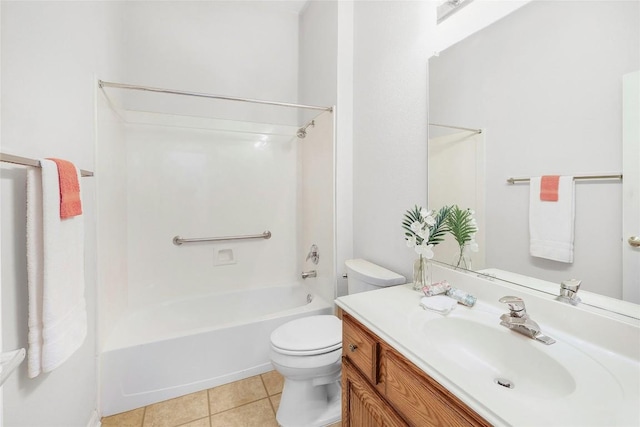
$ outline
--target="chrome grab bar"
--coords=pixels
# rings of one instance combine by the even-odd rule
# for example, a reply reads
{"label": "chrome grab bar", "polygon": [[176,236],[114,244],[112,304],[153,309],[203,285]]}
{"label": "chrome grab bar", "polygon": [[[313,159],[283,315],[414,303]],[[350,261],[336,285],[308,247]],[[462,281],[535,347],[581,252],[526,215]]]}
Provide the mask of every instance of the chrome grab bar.
{"label": "chrome grab bar", "polygon": [[217,237],[205,238],[183,238],[179,236],[175,236],[173,239],[173,243],[178,246],[184,243],[210,242],[221,241],[237,240],[258,239],[270,239],[272,235],[270,231],[266,231],[261,234],[254,235],[232,236]]}

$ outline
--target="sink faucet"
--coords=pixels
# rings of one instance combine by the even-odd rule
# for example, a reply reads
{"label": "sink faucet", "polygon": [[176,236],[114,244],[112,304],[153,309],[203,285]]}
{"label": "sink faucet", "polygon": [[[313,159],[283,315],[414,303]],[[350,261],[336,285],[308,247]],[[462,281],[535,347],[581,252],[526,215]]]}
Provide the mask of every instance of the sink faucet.
{"label": "sink faucet", "polygon": [[510,312],[500,315],[500,325],[504,326],[515,331],[548,345],[555,343],[554,339],[542,334],[539,325],[534,321],[530,317],[526,311],[524,302],[521,298],[513,296],[505,296],[499,299],[499,303],[505,303],[508,305]]}
{"label": "sink faucet", "polygon": [[560,301],[568,303],[573,305],[577,305],[582,300],[576,295],[580,287],[581,281],[574,279],[570,279],[572,280],[562,281],[561,283],[559,296],[556,299]]}

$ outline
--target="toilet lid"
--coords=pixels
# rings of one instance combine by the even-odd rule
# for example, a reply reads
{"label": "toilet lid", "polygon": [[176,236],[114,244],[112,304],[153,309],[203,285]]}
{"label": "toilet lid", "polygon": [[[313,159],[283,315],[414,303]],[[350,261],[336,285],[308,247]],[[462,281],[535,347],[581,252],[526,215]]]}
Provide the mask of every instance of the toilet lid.
{"label": "toilet lid", "polygon": [[271,343],[275,351],[285,354],[307,355],[320,354],[336,350],[340,348],[342,344],[342,333],[341,335],[342,324],[341,320],[332,315],[317,315],[298,319],[288,322],[274,330],[271,335]]}

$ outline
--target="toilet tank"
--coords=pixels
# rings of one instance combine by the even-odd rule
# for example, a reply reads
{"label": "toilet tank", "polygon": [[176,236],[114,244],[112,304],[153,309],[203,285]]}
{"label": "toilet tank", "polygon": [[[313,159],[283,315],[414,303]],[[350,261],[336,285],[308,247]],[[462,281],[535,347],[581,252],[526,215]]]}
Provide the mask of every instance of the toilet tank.
{"label": "toilet tank", "polygon": [[406,278],[403,276],[387,269],[362,259],[352,259],[345,262],[347,270],[347,277],[348,293],[351,294],[378,289],[385,287],[402,284],[406,283]]}

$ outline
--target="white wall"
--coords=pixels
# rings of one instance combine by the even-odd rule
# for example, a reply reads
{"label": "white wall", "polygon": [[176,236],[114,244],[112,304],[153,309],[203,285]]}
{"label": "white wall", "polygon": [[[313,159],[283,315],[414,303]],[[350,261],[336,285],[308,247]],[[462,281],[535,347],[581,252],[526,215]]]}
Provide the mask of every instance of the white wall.
{"label": "white wall", "polygon": [[[115,73],[112,34],[117,34],[117,4],[92,2],[2,2],[2,151],[34,158],[53,156],[69,159],[84,169],[94,170],[94,116],[95,74],[109,76]],[[27,379],[25,363],[3,386],[4,426],[87,426],[97,405],[96,362],[96,327],[95,204],[95,184],[92,178],[83,178],[86,262],[85,266],[88,321],[88,335],[82,347],[58,369],[33,379]],[[23,167],[2,165],[2,317],[3,350],[27,346],[27,319],[25,217],[25,172]]]}
{"label": "white wall", "polygon": [[416,204],[425,205],[427,192],[426,186],[427,140],[427,88],[428,22],[434,11],[427,2],[395,1],[379,2],[355,2],[354,11],[353,172],[353,217],[354,257],[364,258],[402,274],[411,279],[415,252],[406,247],[401,224],[404,213]]}
{"label": "white wall", "polygon": [[[127,42],[123,45],[125,72],[124,78],[128,83],[240,97],[288,102],[296,102],[298,93],[298,15],[287,7],[286,2],[224,1],[169,2],[126,2],[123,24]],[[280,124],[297,114],[295,109],[222,101],[218,102],[170,95],[142,96],[150,102],[142,102],[135,92],[127,92],[129,103],[179,114],[201,113],[208,110],[206,116],[223,118],[222,114],[228,113],[229,118],[257,121],[272,120]]]}

